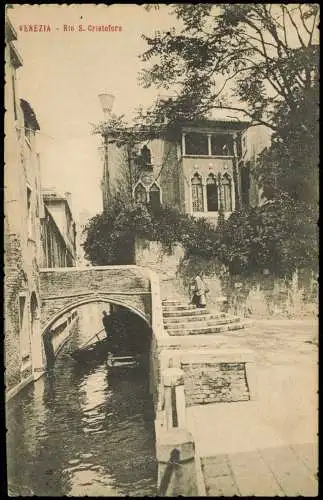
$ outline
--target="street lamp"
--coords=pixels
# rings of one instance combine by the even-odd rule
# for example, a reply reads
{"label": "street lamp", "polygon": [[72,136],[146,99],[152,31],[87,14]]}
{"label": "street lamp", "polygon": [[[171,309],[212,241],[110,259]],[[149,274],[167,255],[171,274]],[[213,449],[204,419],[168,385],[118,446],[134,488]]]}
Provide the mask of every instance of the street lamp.
{"label": "street lamp", "polygon": [[[110,196],[110,181],[109,177],[108,154],[108,134],[103,132],[104,150],[104,162],[102,182],[103,205],[103,209],[106,210],[107,208]],[[98,95],[98,96],[105,120],[107,120],[110,118],[113,105],[115,97],[111,94],[104,92]]]}

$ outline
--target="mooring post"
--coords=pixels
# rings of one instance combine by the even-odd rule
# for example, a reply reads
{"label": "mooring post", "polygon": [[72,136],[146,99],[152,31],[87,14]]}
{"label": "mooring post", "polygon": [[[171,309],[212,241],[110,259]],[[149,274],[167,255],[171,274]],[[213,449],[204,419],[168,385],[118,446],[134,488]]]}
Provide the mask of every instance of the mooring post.
{"label": "mooring post", "polygon": [[166,368],[163,373],[163,382],[165,394],[165,404],[166,426],[167,428],[178,427],[185,428],[186,418],[185,411],[186,413],[184,387],[184,372],[179,368]]}
{"label": "mooring post", "polygon": [[171,429],[160,430],[157,435],[157,444],[156,448],[158,465],[158,496],[195,496],[198,494],[195,461],[195,449],[193,437],[187,430],[176,427]]}

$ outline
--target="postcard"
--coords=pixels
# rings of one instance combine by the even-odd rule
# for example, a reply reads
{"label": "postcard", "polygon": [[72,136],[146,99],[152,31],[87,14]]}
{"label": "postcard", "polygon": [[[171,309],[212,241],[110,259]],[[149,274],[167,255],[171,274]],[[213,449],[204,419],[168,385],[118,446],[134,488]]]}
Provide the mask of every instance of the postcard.
{"label": "postcard", "polygon": [[129,496],[318,496],[318,280],[319,34],[319,8],[318,4],[188,4],[6,4],[5,9],[5,104],[4,337],[7,483],[3,491],[10,496]]}

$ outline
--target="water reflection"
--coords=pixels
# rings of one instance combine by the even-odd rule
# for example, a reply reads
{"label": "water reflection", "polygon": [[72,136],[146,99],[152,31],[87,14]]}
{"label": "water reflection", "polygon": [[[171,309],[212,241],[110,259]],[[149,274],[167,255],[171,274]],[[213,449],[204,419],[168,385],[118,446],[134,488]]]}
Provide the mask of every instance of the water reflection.
{"label": "water reflection", "polygon": [[[29,496],[31,491],[38,496],[142,496],[155,494],[156,474],[152,404],[148,392],[148,383],[145,372],[127,373],[121,378],[111,375],[105,362],[80,367],[69,354],[93,332],[82,328],[82,320],[80,315],[80,325],[76,324],[73,340],[66,345],[48,376],[33,386],[28,387],[7,406],[7,433],[8,478],[13,491]],[[91,313],[87,310],[86,317],[89,325],[89,317]]]}

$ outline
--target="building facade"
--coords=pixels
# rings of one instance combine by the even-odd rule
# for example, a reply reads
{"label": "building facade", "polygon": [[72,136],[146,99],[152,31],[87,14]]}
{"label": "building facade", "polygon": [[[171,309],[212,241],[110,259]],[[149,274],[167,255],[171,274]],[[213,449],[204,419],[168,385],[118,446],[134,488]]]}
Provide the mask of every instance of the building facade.
{"label": "building facade", "polygon": [[63,197],[54,190],[43,190],[42,194],[43,210],[41,221],[41,267],[45,268],[64,267],[71,267],[76,266],[77,262],[76,241],[76,224],[73,218],[71,207],[71,202],[70,193],[66,193]]}
{"label": "building facade", "polygon": [[16,74],[23,63],[15,44],[18,35],[7,16],[5,22],[6,37],[5,58],[5,75],[6,79],[5,94],[5,169],[4,178],[5,190],[4,194],[5,232],[4,236],[5,250],[5,300],[4,305],[5,327],[5,361],[6,367],[5,376],[6,390],[10,391],[40,376],[44,368],[44,355],[39,326],[40,312],[39,283],[40,214],[41,196],[39,155],[37,151],[37,133],[40,129],[35,113],[27,101],[19,98]]}
{"label": "building facade", "polygon": [[78,214],[78,221],[76,226],[77,228],[77,247],[78,265],[82,267],[86,267],[92,265],[85,257],[84,247],[85,235],[84,231],[87,225],[91,218],[91,214],[88,210],[84,209]]}
{"label": "building facade", "polygon": [[241,200],[242,206],[250,206],[255,207],[261,205],[265,201],[255,172],[257,160],[259,156],[265,149],[270,147],[271,143],[271,139],[273,131],[264,125],[257,125],[244,130],[241,137],[242,151],[240,166],[241,184]]}
{"label": "building facade", "polygon": [[242,154],[242,133],[247,127],[249,123],[235,120],[206,120],[197,122],[186,122],[181,124],[177,132],[166,138],[153,140],[139,145],[136,155],[136,159],[131,158],[132,164],[132,171],[129,176],[129,159],[125,150],[109,145],[109,186],[105,187],[110,194],[115,186],[130,179],[131,183],[133,199],[138,202],[150,203],[154,206],[163,205],[177,208],[182,212],[207,219],[216,226],[220,210],[227,217],[236,209],[241,207],[242,181],[241,176]]}

